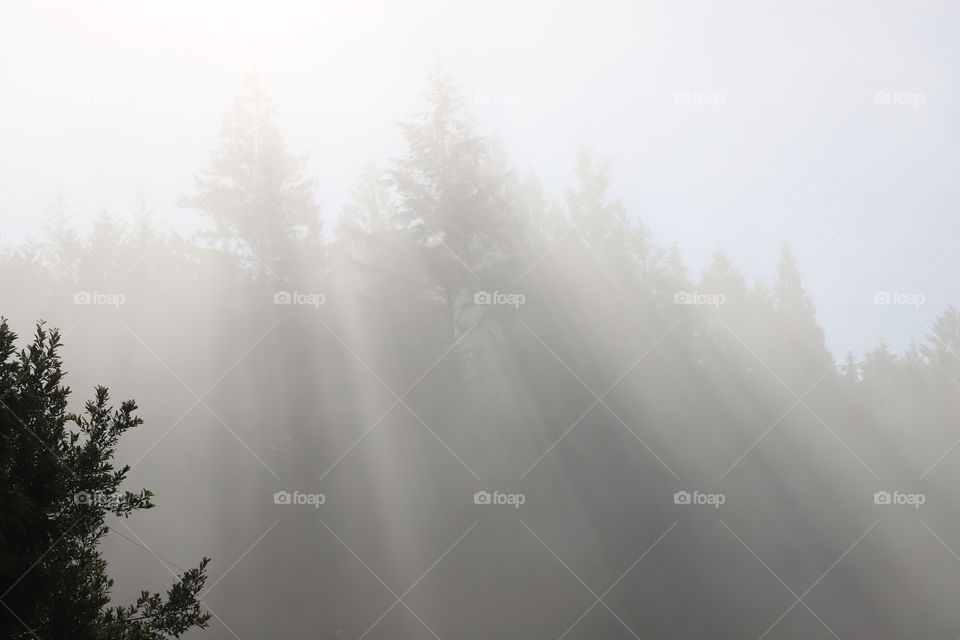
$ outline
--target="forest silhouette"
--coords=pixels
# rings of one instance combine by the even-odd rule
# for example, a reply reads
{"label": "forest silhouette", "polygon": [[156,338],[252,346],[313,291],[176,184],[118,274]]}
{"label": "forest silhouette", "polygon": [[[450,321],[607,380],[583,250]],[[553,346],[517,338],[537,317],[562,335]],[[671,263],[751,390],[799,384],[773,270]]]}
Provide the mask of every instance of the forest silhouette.
{"label": "forest silhouette", "polygon": [[[22,336],[41,318],[62,331],[69,384],[85,398],[96,384],[108,385],[114,397],[135,398],[146,425],[125,436],[117,458],[131,465],[131,483],[152,488],[159,508],[128,523],[161,556],[187,566],[212,555],[207,605],[216,615],[196,638],[288,638],[931,638],[956,637],[960,628],[960,518],[955,506],[960,378],[960,311],[949,306],[914,344],[898,355],[870,332],[841,355],[829,352],[801,269],[787,245],[769,281],[752,283],[720,252],[702,274],[689,275],[677,246],[658,246],[643,221],[612,192],[609,162],[584,147],[570,160],[576,179],[559,198],[547,192],[532,171],[517,171],[497,137],[480,132],[453,81],[438,68],[430,76],[422,109],[399,122],[407,148],[401,157],[372,160],[358,177],[349,202],[328,229],[306,157],[280,131],[276,109],[260,80],[251,76],[227,114],[207,166],[176,169],[195,173],[194,186],[163,212],[141,193],[122,220],[104,214],[87,234],[70,225],[69,194],[52,200],[42,234],[0,256],[1,313]],[[168,583],[170,574],[142,545],[107,536],[117,599],[135,599],[144,582]],[[283,504],[295,494],[323,494],[323,504]],[[172,222],[187,217],[201,230],[191,236],[172,230]],[[504,496],[523,495],[522,504],[496,502]]]}

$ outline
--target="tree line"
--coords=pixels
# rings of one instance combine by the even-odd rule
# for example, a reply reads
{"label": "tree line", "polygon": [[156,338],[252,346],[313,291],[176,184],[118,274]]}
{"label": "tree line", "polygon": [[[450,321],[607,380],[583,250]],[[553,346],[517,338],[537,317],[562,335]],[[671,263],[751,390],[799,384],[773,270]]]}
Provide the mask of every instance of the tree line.
{"label": "tree line", "polygon": [[[559,198],[547,193],[533,172],[517,172],[498,138],[479,133],[466,103],[446,73],[435,70],[424,95],[425,109],[400,122],[407,149],[401,157],[365,166],[333,228],[324,230],[316,180],[307,174],[307,158],[288,147],[266,90],[252,77],[225,117],[216,148],[170,216],[194,216],[202,230],[188,237],[172,231],[147,198],[139,196],[125,224],[103,215],[85,235],[72,228],[65,199],[54,199],[41,237],[8,249],[0,261],[4,314],[25,323],[38,318],[92,321],[101,357],[120,369],[127,346],[175,356],[161,365],[211,380],[278,321],[268,352],[252,351],[241,372],[224,381],[230,400],[224,421],[272,474],[295,478],[336,477],[341,453],[378,415],[356,397],[409,397],[418,419],[459,459],[468,475],[525,482],[583,465],[600,471],[577,489],[595,510],[631,529],[657,528],[635,515],[612,515],[599,493],[614,466],[600,450],[573,451],[550,445],[580,421],[621,423],[649,452],[637,463],[650,486],[671,487],[680,476],[711,479],[750,493],[751,481],[765,486],[765,518],[801,518],[782,501],[792,480],[820,473],[849,480],[843,500],[880,477],[919,478],[951,442],[960,386],[960,312],[949,306],[917,342],[899,355],[882,341],[859,356],[830,354],[799,267],[787,246],[770,281],[750,284],[729,258],[719,253],[701,275],[689,276],[677,246],[657,246],[648,228],[611,193],[610,164],[584,148],[574,157],[575,181]],[[125,473],[108,466],[120,434],[138,423],[132,402],[112,411],[102,388],[83,415],[68,415],[58,356],[59,334],[41,327],[30,346],[17,356],[12,328],[0,326],[0,373],[6,398],[0,453],[6,480],[2,532],[5,583],[31,564],[79,513],[83,525],[20,586],[10,608],[43,637],[65,637],[56,626],[71,619],[71,637],[163,638],[207,622],[196,601],[207,561],[183,576],[166,604],[148,593],[131,609],[108,609],[109,580],[96,550],[107,511],[67,501],[77,490],[118,490]],[[275,486],[262,468],[254,480],[237,469],[258,468],[245,450],[224,448],[202,433],[183,455],[193,464],[247,487]],[[676,603],[652,607],[690,632],[734,623],[727,613],[685,622]],[[160,423],[177,417],[163,408],[177,384],[166,379],[149,388],[139,404],[154,407]],[[151,495],[126,493],[111,509],[119,517],[149,505]],[[753,604],[729,592],[716,597],[745,620]],[[240,515],[220,513],[223,541],[238,535]],[[782,421],[796,422],[786,439],[755,443]],[[612,405],[606,417],[581,413],[592,395]],[[583,552],[599,562],[618,547],[596,543]],[[151,629],[128,630],[143,615],[167,621]],[[19,423],[44,426],[42,449]],[[323,531],[306,519],[297,544]],[[98,306],[76,295],[117,294]],[[188,480],[154,476],[170,488]],[[121,317],[132,335],[108,324]],[[644,515],[664,511],[655,499]],[[869,593],[872,574],[864,574],[861,587]],[[87,474],[80,484],[67,465]],[[775,467],[783,485],[768,482]],[[69,435],[70,420],[83,436]]]}

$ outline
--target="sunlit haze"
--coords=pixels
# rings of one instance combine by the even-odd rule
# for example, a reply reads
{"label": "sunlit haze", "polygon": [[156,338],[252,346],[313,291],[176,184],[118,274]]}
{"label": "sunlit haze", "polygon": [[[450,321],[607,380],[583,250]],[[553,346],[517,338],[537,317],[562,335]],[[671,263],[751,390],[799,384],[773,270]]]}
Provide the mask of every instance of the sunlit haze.
{"label": "sunlit haze", "polygon": [[[960,289],[960,6],[952,2],[786,0],[539,2],[5,2],[0,7],[0,467],[0,638],[124,639],[201,638],[431,639],[952,638],[960,637],[960,521],[955,508],[960,477]],[[94,413],[70,423],[59,404],[81,413],[99,384],[111,389],[106,409],[132,397],[144,422],[119,439],[114,467],[132,466],[121,490],[151,489],[156,508],[131,514],[97,501],[122,495],[67,438],[65,423],[93,447],[125,414]],[[113,614],[94,595],[96,554],[115,583],[104,601],[120,607],[182,579],[190,602],[162,616],[148,606]]]}

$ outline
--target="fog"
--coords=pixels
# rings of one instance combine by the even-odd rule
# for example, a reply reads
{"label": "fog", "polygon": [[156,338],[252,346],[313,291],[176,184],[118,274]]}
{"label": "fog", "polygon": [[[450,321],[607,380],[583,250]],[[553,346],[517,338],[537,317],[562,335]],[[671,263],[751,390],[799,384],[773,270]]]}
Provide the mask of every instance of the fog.
{"label": "fog", "polygon": [[[103,548],[116,605],[134,601],[143,589],[161,591],[204,556],[213,558],[200,602],[214,617],[188,639],[317,638],[950,638],[960,636],[960,518],[957,514],[960,324],[955,279],[960,258],[956,66],[960,60],[960,13],[950,3],[841,3],[603,3],[599,5],[301,4],[38,4],[0,9],[4,130],[0,135],[0,311],[25,348],[39,321],[60,329],[73,412],[105,384],[114,403],[133,398],[145,423],[122,437],[116,458],[132,467],[124,488],[153,490],[157,508],[110,520]],[[28,428],[8,406],[2,429]],[[0,629],[32,636],[6,617]]]}

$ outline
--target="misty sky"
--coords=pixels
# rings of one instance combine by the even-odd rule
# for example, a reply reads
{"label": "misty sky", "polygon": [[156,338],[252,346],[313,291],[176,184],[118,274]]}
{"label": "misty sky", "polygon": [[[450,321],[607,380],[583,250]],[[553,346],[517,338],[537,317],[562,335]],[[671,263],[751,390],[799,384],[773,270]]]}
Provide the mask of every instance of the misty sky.
{"label": "misty sky", "polygon": [[[949,302],[958,303],[954,277],[960,264],[960,180],[960,127],[957,123],[960,8],[949,2],[785,2],[446,3],[197,3],[5,3],[0,12],[0,116],[0,244],[18,244],[34,233],[52,196],[62,191],[79,227],[86,228],[103,209],[122,216],[141,186],[173,227],[189,232],[194,213],[177,211],[173,201],[191,188],[193,174],[206,165],[224,113],[248,72],[258,71],[280,106],[280,121],[292,150],[311,153],[311,172],[321,180],[320,199],[329,220],[335,219],[363,162],[386,161],[403,151],[396,121],[418,109],[429,66],[441,61],[473,105],[482,131],[498,131],[519,171],[532,166],[557,197],[570,181],[578,141],[614,159],[614,193],[652,228],[658,245],[679,244],[692,276],[721,248],[751,277],[772,277],[782,241],[791,242],[834,353],[844,353],[874,322],[879,324],[857,351],[885,337],[898,349],[925,332],[927,323]],[[924,294],[923,307],[873,305],[873,294],[882,290]]]}

